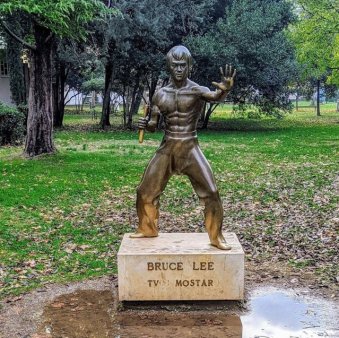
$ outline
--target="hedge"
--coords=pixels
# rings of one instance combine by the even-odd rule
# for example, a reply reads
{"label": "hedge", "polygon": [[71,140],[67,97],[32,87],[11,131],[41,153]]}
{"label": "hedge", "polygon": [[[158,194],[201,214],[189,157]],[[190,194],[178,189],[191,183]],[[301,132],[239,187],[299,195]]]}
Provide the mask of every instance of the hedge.
{"label": "hedge", "polygon": [[1,102],[0,103],[0,145],[14,145],[19,144],[23,141],[25,128],[24,129],[25,118],[24,114],[13,107],[11,107]]}

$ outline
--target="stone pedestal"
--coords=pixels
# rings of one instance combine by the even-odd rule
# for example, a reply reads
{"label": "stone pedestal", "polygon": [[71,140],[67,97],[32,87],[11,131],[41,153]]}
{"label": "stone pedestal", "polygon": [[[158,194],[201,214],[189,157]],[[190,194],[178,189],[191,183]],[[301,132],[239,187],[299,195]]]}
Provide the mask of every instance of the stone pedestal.
{"label": "stone pedestal", "polygon": [[159,237],[153,238],[130,238],[128,233],[124,235],[118,254],[119,300],[125,301],[187,300],[238,300],[243,299],[244,287],[244,253],[235,233],[224,233],[226,240],[233,248],[227,251],[220,250],[210,245],[207,233],[160,233]]}

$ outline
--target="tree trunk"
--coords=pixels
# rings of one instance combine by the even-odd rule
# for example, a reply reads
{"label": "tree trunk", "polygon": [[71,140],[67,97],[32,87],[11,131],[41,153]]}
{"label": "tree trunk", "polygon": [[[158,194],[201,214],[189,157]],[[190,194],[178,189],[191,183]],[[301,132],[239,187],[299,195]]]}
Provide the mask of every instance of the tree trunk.
{"label": "tree trunk", "polygon": [[129,88],[127,87],[126,89],[124,86],[122,98],[123,98],[123,127],[126,128],[127,115],[128,107],[127,98],[128,100],[128,94]]}
{"label": "tree trunk", "polygon": [[321,116],[320,111],[320,81],[318,78],[317,83],[317,104],[316,108],[317,116]]}
{"label": "tree trunk", "polygon": [[130,98],[131,102],[130,103],[127,111],[128,113],[127,118],[127,122],[126,126],[128,129],[132,129],[132,114],[131,110],[133,102],[131,101],[133,100],[131,96]]}
{"label": "tree trunk", "polygon": [[110,98],[112,86],[113,70],[113,62],[109,60],[105,66],[105,85],[103,102],[102,109],[102,113],[100,122],[100,126],[103,130],[106,126],[110,126],[109,116],[110,114],[110,106],[111,96]]}
{"label": "tree trunk", "polygon": [[57,61],[56,72],[56,76],[55,74],[56,79],[53,85],[53,113],[54,127],[62,127],[63,123],[65,103],[65,85],[67,76],[66,71],[66,66],[64,62]]}
{"label": "tree trunk", "polygon": [[57,125],[61,127],[63,125],[63,121],[65,109],[65,89],[66,81],[67,77],[66,66],[64,62],[61,63],[60,78],[60,92],[58,105],[59,111],[59,125]]}
{"label": "tree trunk", "polygon": [[52,83],[52,89],[53,103],[52,101],[53,109],[53,126],[56,127],[58,123],[59,117],[58,105],[59,99],[59,83],[60,79],[59,74],[59,63],[57,60],[55,63],[55,72],[56,72],[54,81]]}
{"label": "tree trunk", "polygon": [[210,103],[209,107],[205,115],[204,121],[203,122],[202,129],[207,129],[208,123],[211,115],[214,111],[218,105],[219,104],[216,104]]}
{"label": "tree trunk", "polygon": [[132,127],[133,114],[135,114],[138,110],[141,101],[143,88],[140,85],[140,77],[137,77],[136,83],[135,84],[133,88],[132,94],[130,96],[130,102],[128,111],[127,124],[127,128],[131,129]]}
{"label": "tree trunk", "polygon": [[299,107],[298,106],[299,96],[297,91],[296,93],[296,110],[298,113],[298,109]]}
{"label": "tree trunk", "polygon": [[33,30],[37,49],[31,52],[29,73],[30,77],[28,108],[27,131],[24,154],[29,157],[33,157],[42,154],[53,153],[55,150],[52,137],[53,129],[52,94],[52,78],[51,74],[52,58],[52,42],[49,36],[51,32],[47,29],[34,23]]}
{"label": "tree trunk", "polygon": [[153,97],[155,93],[158,81],[158,76],[152,75],[149,87],[148,90],[149,88],[149,102],[152,102]]}
{"label": "tree trunk", "polygon": [[144,88],[143,86],[139,86],[139,88],[138,88],[135,96],[132,102],[131,111],[131,116],[136,115],[138,113],[142,98],[143,90],[144,92]]}
{"label": "tree trunk", "polygon": [[206,110],[208,103],[206,102],[204,102],[204,105],[199,118],[199,124],[201,124],[202,125],[205,119],[206,111]]}

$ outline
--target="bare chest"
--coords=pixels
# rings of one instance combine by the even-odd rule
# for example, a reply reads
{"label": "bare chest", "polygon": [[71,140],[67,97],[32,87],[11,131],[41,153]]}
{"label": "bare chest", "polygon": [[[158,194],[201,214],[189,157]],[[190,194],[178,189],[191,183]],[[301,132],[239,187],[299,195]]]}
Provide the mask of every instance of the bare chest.
{"label": "bare chest", "polygon": [[166,115],[176,113],[195,113],[200,112],[203,104],[196,92],[186,89],[182,90],[168,89],[164,89],[158,103],[158,106],[162,114],[166,116]]}

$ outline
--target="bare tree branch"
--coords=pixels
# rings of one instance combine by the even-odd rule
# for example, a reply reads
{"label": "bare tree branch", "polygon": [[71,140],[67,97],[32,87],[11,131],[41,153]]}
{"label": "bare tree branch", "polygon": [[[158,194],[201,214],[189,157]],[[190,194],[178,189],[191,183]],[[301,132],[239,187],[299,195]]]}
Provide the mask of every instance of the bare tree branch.
{"label": "bare tree branch", "polygon": [[[79,92],[71,96],[68,100],[64,102],[64,107],[75,97],[81,94]],[[67,95],[66,93],[65,98],[68,94],[70,90],[68,90]]]}
{"label": "bare tree branch", "polygon": [[32,45],[31,45],[16,35],[15,33],[11,31],[7,25],[1,19],[0,23],[8,34],[13,38],[24,45],[26,47],[31,50],[36,51],[36,47]]}
{"label": "bare tree branch", "polygon": [[46,44],[54,35],[54,34],[52,31],[45,40],[44,43]]}

